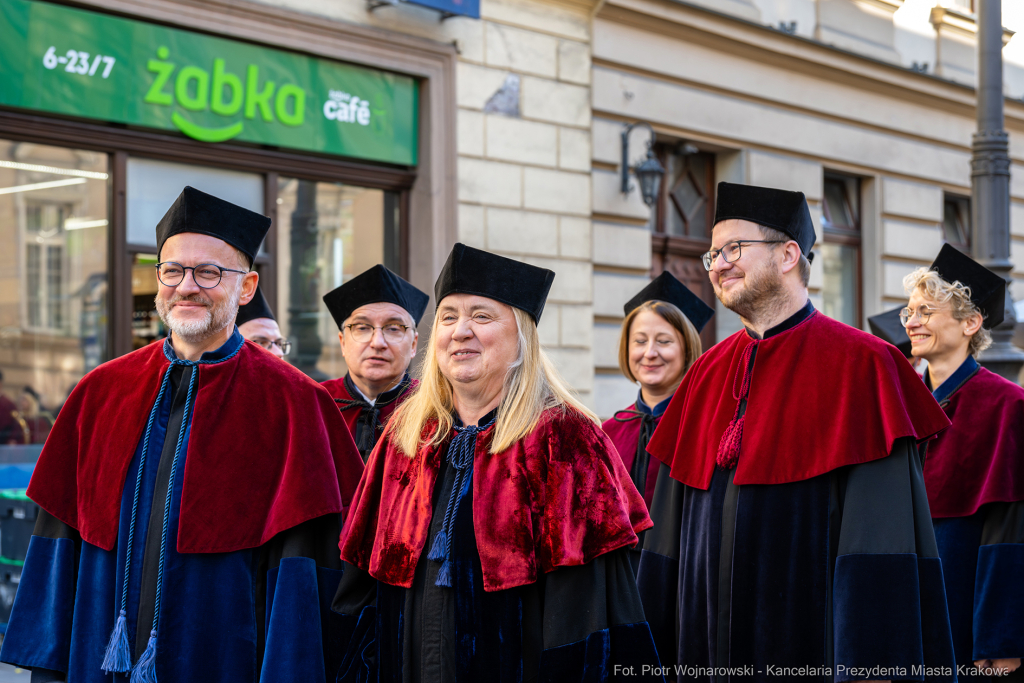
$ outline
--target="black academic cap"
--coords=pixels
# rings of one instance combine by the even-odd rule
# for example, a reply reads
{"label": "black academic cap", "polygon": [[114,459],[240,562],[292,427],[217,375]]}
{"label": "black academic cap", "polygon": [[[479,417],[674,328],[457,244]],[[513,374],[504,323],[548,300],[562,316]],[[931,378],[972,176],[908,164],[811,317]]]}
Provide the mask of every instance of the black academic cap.
{"label": "black academic cap", "polygon": [[664,271],[624,305],[624,311],[627,316],[635,309],[647,301],[658,300],[673,304],[689,319],[699,333],[714,314],[714,310],[666,270]]}
{"label": "black academic cap", "polygon": [[998,275],[947,243],[943,245],[935,261],[931,264],[930,269],[936,271],[943,280],[951,284],[958,282],[970,289],[971,300],[984,316],[983,325],[984,329],[990,329],[1000,324],[1004,318],[1006,281]]}
{"label": "black academic cap", "polygon": [[872,334],[897,347],[908,359],[912,357],[910,340],[906,330],[900,318],[900,313],[903,307],[901,306],[867,318]]}
{"label": "black academic cap", "polygon": [[236,325],[240,326],[246,322],[256,319],[262,318],[266,318],[277,321],[269,305],[260,288],[257,287],[255,294],[249,302],[239,307],[235,323]]}
{"label": "black academic cap", "polygon": [[715,223],[730,219],[743,219],[781,231],[799,244],[802,254],[810,260],[814,259],[811,251],[816,239],[813,224],[804,193],[747,185],[719,182],[717,192]]}
{"label": "black academic cap", "polygon": [[454,247],[440,273],[434,287],[435,297],[437,303],[450,294],[461,293],[483,296],[522,310],[530,315],[535,322],[539,322],[555,272],[458,243]]}
{"label": "black academic cap", "polygon": [[429,300],[429,296],[384,266],[379,263],[323,296],[323,300],[339,328],[339,329],[357,308],[372,303],[391,303],[399,306],[407,311],[418,326]]}
{"label": "black academic cap", "polygon": [[238,249],[247,256],[251,265],[270,226],[272,219],[190,187],[186,186],[157,225],[156,229],[158,249],[158,254],[166,240],[171,236],[182,233],[194,233],[205,234],[222,240]]}

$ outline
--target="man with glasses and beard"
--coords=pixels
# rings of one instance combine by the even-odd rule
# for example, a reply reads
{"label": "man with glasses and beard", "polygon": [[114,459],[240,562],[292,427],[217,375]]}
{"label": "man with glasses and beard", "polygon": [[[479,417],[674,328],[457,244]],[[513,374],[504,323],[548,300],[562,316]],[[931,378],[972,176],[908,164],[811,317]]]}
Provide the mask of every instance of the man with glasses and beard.
{"label": "man with glasses and beard", "polygon": [[418,336],[417,327],[429,301],[429,296],[379,263],[323,296],[323,300],[339,328],[339,340],[348,372],[345,377],[327,381],[323,383],[338,405],[365,462],[379,438],[390,415],[414,390],[418,382],[409,376],[408,369],[417,350]]}
{"label": "man with glasses and beard", "polygon": [[111,681],[146,683],[322,680],[337,667],[323,646],[346,627],[330,610],[330,599],[340,578],[337,538],[343,511],[356,487],[363,465],[330,397],[317,383],[243,339],[234,324],[239,305],[252,299],[259,277],[250,267],[271,220],[187,186],[157,226],[158,259],[156,308],[170,333],[167,339],[104,364],[83,377],[66,402],[40,456],[27,494],[41,506],[0,658],[32,671],[32,681]]}
{"label": "man with glasses and beard", "polygon": [[665,633],[676,647],[659,653],[663,663],[690,666],[679,680],[728,680],[730,673],[752,680],[954,680],[955,667],[941,570],[924,487],[918,446],[950,425],[938,405],[898,350],[874,337],[824,316],[810,304],[807,287],[815,233],[803,193],[720,183],[711,250],[702,258],[719,301],[738,314],[746,328],[719,343],[694,363],[676,393],[646,449],[663,463],[651,506],[651,518],[676,521],[654,527],[644,538],[637,582],[652,631]]}

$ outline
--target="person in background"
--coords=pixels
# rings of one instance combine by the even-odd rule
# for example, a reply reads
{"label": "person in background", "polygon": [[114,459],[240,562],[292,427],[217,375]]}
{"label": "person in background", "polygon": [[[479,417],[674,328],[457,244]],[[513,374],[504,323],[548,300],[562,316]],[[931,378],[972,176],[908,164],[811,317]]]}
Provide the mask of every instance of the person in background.
{"label": "person in background", "polygon": [[456,243],[435,285],[436,310],[420,388],[397,411],[369,460],[340,543],[346,570],[334,601],[335,611],[361,617],[337,681],[418,681],[422,683],[475,683],[483,681],[559,681],[660,680],[662,676],[642,671],[641,664],[657,665],[657,657],[626,555],[641,531],[652,526],[643,502],[594,415],[574,397],[540,347],[537,326],[555,273]]}
{"label": "person in background", "polygon": [[923,373],[928,363],[922,358],[913,356],[911,349],[911,344],[902,322],[901,315],[904,307],[900,306],[867,318],[869,325],[872,334],[893,345],[903,354],[919,374]]}
{"label": "person in background", "polygon": [[26,424],[19,411],[16,404],[3,391],[3,374],[0,370],[0,445],[18,445],[30,443],[30,434]]}
{"label": "person in background", "polygon": [[[671,398],[689,368],[702,352],[699,334],[714,314],[713,310],[666,270],[624,305],[625,318],[622,324],[619,346],[619,367],[628,380],[640,385],[637,399],[631,406],[618,412],[603,424],[603,429],[611,438],[634,484],[650,509],[659,476],[668,476],[668,469],[659,460],[650,458],[645,448]],[[635,574],[640,558],[640,546],[629,554]],[[644,605],[647,612],[663,606],[666,602],[660,599],[657,605]],[[656,527],[660,521],[652,514],[652,519]]]}
{"label": "person in background", "polygon": [[291,344],[288,340],[283,338],[274,314],[258,285],[255,294],[249,302],[240,306],[238,312],[235,323],[240,333],[244,339],[251,341],[267,350],[278,358],[282,358],[290,352]]}
{"label": "person in background", "polygon": [[337,666],[323,640],[347,625],[329,609],[340,575],[336,540],[343,512],[357,485],[363,464],[330,396],[319,384],[243,339],[234,326],[238,305],[251,299],[259,278],[250,265],[270,225],[270,219],[187,186],[157,226],[157,311],[170,332],[167,339],[108,362],[85,375],[68,398],[39,457],[27,493],[40,507],[0,655],[0,660],[32,670],[32,683],[55,681],[156,683],[210,683],[320,681]]}
{"label": "person in background", "polygon": [[[977,673],[1010,672],[1019,669],[1024,651],[1024,498],[1024,388],[980,366],[975,357],[992,343],[989,331],[1003,320],[1006,284],[1002,278],[947,244],[929,268],[919,268],[905,277],[904,286],[910,298],[901,315],[914,357],[928,360],[925,382],[953,424],[928,445],[924,462],[924,478],[942,566],[957,664],[980,669],[969,681],[982,678]],[[1019,672],[1010,679],[1024,678]]]}
{"label": "person in background", "polygon": [[37,392],[29,386],[25,386],[17,399],[17,409],[21,415],[29,435],[27,443],[36,444],[43,444],[54,423],[54,417],[48,412],[41,408],[40,398]]}
{"label": "person in background", "polygon": [[339,328],[339,341],[348,371],[345,377],[326,381],[323,385],[335,399],[365,461],[382,433],[391,414],[415,389],[417,381],[409,377],[409,366],[417,351],[418,337],[417,327],[429,301],[429,296],[379,263],[325,295],[323,300]]}
{"label": "person in background", "polygon": [[739,315],[745,327],[704,353],[685,374],[646,450],[670,468],[670,478],[659,477],[651,514],[666,521],[645,535],[637,580],[645,605],[676,600],[675,609],[648,615],[653,631],[676,641],[674,663],[704,667],[752,667],[754,680],[775,680],[768,666],[841,681],[914,677],[924,668],[938,674],[927,679],[954,681],[954,660],[941,569],[924,489],[918,445],[949,426],[949,421],[905,359],[891,345],[815,311],[807,291],[815,232],[803,193],[720,182],[710,251],[702,258],[719,301]]}

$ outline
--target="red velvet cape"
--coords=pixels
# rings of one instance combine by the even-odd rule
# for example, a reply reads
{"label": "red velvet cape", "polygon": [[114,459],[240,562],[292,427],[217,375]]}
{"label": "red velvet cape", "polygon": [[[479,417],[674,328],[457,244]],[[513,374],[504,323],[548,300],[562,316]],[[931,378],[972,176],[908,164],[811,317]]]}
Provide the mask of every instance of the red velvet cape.
{"label": "red velvet cape", "polygon": [[[346,387],[343,377],[322,382],[322,386],[328,391],[333,399],[354,400],[363,400],[363,396],[351,396]],[[394,401],[380,409],[380,424],[384,424],[399,405],[410,396],[412,392],[419,384],[419,380],[411,379],[408,388]],[[342,416],[354,439],[356,422],[362,410],[358,409],[349,409],[342,411]]]}
{"label": "red velvet cape", "polygon": [[[248,340],[232,359],[199,367],[185,469],[177,547],[180,553],[228,552],[260,546],[280,532],[325,514],[342,512],[354,492],[363,463],[332,399],[316,382]],[[116,544],[122,493],[128,468],[144,432],[165,371],[169,368],[161,343],[155,343],[99,366],[80,381],[64,405],[42,451],[28,489],[28,495],[52,515],[79,531],[85,541],[110,551]]]}
{"label": "red velvet cape", "polygon": [[982,505],[993,502],[1014,502],[1024,500],[1024,388],[999,376],[984,368],[980,369],[941,404],[953,425],[929,444],[924,464],[924,476],[931,514],[935,518],[962,517],[974,514]]}
{"label": "red velvet cape", "polygon": [[[579,413],[553,408],[546,411],[534,431],[502,453],[488,453],[494,426],[478,434],[473,471],[473,517],[484,588],[488,592],[534,583],[540,572],[549,572],[559,567],[582,565],[603,554],[637,543],[637,533],[653,526],[646,509],[606,434]],[[340,540],[342,559],[363,569],[384,583],[409,588],[426,541],[433,513],[432,496],[445,446],[421,446],[413,458],[401,453],[386,433],[371,453]],[[425,426],[421,443],[427,443],[436,429],[436,421]]]}
{"label": "red velvet cape", "polygon": [[[626,421],[619,421],[614,417],[604,422],[602,428],[613,442],[627,472],[631,472],[636,456],[642,419],[637,416],[626,411],[636,410],[635,404],[615,414],[617,416],[627,418],[634,418]],[[645,489],[643,496],[649,510],[652,502],[657,476],[661,463],[656,457],[649,460]],[[661,421],[661,415],[655,419],[655,426]]]}
{"label": "red velvet cape", "polygon": [[[759,342],[756,352],[734,482],[738,484],[777,484],[805,480],[845,466],[886,458],[898,438],[910,436],[922,442],[949,426],[948,420],[915,371],[895,347],[817,312],[796,326]],[[686,374],[648,445],[647,451],[671,467],[671,477],[687,485],[707,490],[716,465],[716,455],[723,435],[738,408],[733,386],[740,386],[741,359],[748,344],[754,341],[744,329],[703,353]]]}

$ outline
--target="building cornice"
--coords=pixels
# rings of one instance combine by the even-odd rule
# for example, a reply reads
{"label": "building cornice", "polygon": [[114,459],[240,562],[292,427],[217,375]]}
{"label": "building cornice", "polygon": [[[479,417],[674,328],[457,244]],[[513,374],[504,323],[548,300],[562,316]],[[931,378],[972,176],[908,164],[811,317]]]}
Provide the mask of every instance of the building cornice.
{"label": "building cornice", "polygon": [[[973,117],[976,104],[975,92],[972,87],[868,57],[797,35],[788,34],[768,26],[724,14],[679,0],[607,0],[597,16],[647,30],[743,55],[761,62],[776,63],[784,68],[848,83],[852,86],[879,92],[886,92],[894,97],[914,100],[925,105]],[[1007,123],[1024,129],[1024,102],[1007,98],[1005,112]]]}

